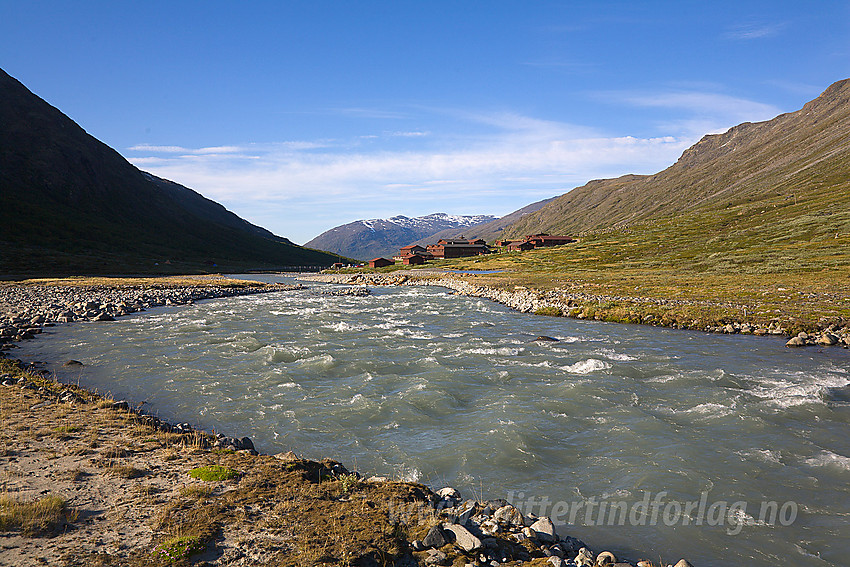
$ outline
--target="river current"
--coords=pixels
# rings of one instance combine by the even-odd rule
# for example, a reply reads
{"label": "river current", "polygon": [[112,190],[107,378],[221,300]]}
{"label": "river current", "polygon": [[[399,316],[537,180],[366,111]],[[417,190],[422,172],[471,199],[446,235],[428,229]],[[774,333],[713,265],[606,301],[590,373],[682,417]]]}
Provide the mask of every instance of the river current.
{"label": "river current", "polygon": [[[697,566],[848,565],[850,555],[850,351],[838,348],[785,349],[782,339],[710,334],[521,314],[487,300],[458,296],[436,286],[376,288],[366,297],[324,295],[332,286],[309,283],[309,289],[199,302],[190,306],[159,308],[115,321],[58,326],[22,346],[19,357],[45,362],[62,379],[126,399],[170,421],[188,421],[200,428],[251,438],[262,453],[292,450],[304,458],[333,458],[362,473],[423,482],[435,489],[455,485],[465,497],[506,498],[526,511],[560,520],[559,532],[581,538],[597,551],[608,549],[623,557],[674,563],[683,556]],[[76,370],[61,367],[68,358],[86,364]],[[259,280],[292,282],[292,278],[262,275]],[[534,340],[543,335],[558,341]]]}

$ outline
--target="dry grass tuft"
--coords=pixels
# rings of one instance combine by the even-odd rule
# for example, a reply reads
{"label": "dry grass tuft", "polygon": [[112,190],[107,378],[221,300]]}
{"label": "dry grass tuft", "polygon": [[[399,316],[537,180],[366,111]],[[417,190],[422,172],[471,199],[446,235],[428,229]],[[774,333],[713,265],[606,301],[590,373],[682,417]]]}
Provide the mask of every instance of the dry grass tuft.
{"label": "dry grass tuft", "polygon": [[146,471],[137,468],[131,465],[112,465],[106,469],[105,473],[114,476],[121,478],[128,479],[138,478],[147,475]]}
{"label": "dry grass tuft", "polygon": [[25,536],[34,537],[45,535],[53,535],[66,524],[76,521],[78,514],[75,510],[69,509],[64,499],[54,495],[50,495],[33,502],[22,502],[7,495],[0,497],[0,530],[9,531],[21,531]]}

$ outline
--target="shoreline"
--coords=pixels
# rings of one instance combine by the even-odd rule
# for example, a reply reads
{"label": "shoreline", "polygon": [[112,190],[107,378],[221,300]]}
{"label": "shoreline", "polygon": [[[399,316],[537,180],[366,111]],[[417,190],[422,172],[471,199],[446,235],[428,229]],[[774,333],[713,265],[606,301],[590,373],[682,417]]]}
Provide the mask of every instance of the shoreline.
{"label": "shoreline", "polygon": [[[302,276],[302,280],[356,286],[428,285],[447,288],[457,294],[491,300],[523,313],[598,321],[645,325],[720,334],[736,334],[785,337],[785,347],[830,346],[850,348],[850,322],[829,323],[817,331],[807,332],[786,328],[777,319],[763,325],[744,318],[737,320],[730,319],[712,324],[694,320],[688,322],[669,317],[664,311],[664,307],[701,303],[695,301],[596,295],[570,293],[563,290],[542,291],[518,285],[511,291],[477,283],[466,278],[437,271],[415,273],[402,271],[383,274],[368,273],[348,274],[314,274]],[[639,317],[619,309],[620,304],[639,304],[649,307],[649,313]],[[744,308],[730,303],[728,307]],[[613,302],[618,309],[610,307]]]}
{"label": "shoreline", "polygon": [[[63,384],[24,362],[8,358],[9,344],[36,336],[43,326],[80,320],[104,320],[161,305],[189,304],[196,300],[300,289],[304,286],[254,283],[245,287],[208,286],[66,286],[60,293],[53,286],[3,286],[5,328],[17,330],[3,335],[5,349],[0,351],[0,404],[4,426],[0,457],[6,477],[4,502],[30,503],[46,493],[60,496],[63,503],[57,517],[27,537],[25,528],[0,530],[0,564],[37,565],[46,559],[63,561],[65,565],[179,565],[207,561],[206,565],[257,564],[293,565],[339,563],[357,565],[544,565],[552,567],[610,565],[617,560],[609,551],[591,552],[584,543],[568,535],[561,536],[548,518],[524,514],[501,498],[484,502],[463,498],[455,488],[446,487],[435,492],[423,485],[374,477],[365,479],[333,460],[308,461],[290,452],[270,456],[257,453],[249,437],[236,438],[194,429],[187,423],[169,423],[133,407],[129,401],[117,401],[71,384]],[[268,541],[262,535],[280,514],[280,495],[290,492],[283,502],[306,498],[305,509],[289,503],[300,516],[305,538],[294,532]],[[187,473],[203,467],[224,467],[236,474],[231,480],[195,481]],[[328,516],[357,521],[329,536],[321,533]],[[18,297],[30,301],[10,317],[9,300]],[[258,485],[273,485],[273,496],[257,497]],[[67,315],[56,302],[61,295],[74,316]],[[195,519],[191,525],[174,518],[175,512]],[[250,553],[242,548],[247,540],[258,549]],[[325,505],[318,516],[311,513],[319,502]],[[250,497],[239,497],[243,483]],[[651,567],[653,563],[641,560],[637,567]],[[109,428],[108,441],[103,443],[104,427]],[[688,567],[683,559],[675,566]]]}

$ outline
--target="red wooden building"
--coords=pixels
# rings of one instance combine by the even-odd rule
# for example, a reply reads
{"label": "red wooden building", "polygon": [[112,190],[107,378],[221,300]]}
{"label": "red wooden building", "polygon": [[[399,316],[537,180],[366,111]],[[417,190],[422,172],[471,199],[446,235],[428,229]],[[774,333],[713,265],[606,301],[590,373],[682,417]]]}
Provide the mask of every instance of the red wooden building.
{"label": "red wooden building", "polygon": [[576,240],[569,236],[553,236],[545,233],[526,235],[526,241],[532,244],[534,248],[557,246],[574,242]]}
{"label": "red wooden building", "polygon": [[378,257],[369,261],[369,268],[379,268],[393,265],[394,263],[393,261],[382,257]]}
{"label": "red wooden building", "polygon": [[403,257],[402,262],[403,265],[421,265],[425,263],[425,258],[418,254],[412,254]]}
{"label": "red wooden building", "polygon": [[440,239],[436,244],[428,245],[427,250],[434,258],[454,258],[479,255],[488,253],[489,249],[486,245],[485,241],[480,239],[476,240],[452,240]]}

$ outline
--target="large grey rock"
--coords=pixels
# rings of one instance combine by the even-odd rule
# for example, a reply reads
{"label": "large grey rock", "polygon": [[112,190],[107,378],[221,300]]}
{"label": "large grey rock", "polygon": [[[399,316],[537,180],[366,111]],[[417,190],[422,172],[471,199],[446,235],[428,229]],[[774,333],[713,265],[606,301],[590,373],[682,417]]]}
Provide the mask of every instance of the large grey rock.
{"label": "large grey rock", "polygon": [[449,487],[443,487],[435,493],[441,498],[446,499],[460,500],[461,496],[459,492],[455,488]]}
{"label": "large grey rock", "polygon": [[550,543],[557,542],[559,539],[554,525],[548,517],[542,517],[533,523],[530,527],[535,533],[539,541],[546,543]]}
{"label": "large grey rock", "polygon": [[579,551],[577,555],[573,560],[578,567],[593,567],[595,563],[593,554],[587,548],[583,547]]}
{"label": "large grey rock", "polygon": [[786,342],[785,347],[802,347],[806,346],[806,340],[803,338],[798,336],[790,339]]}
{"label": "large grey rock", "polygon": [[680,559],[675,565],[674,567],[693,567],[693,565],[689,563],[686,559]]}
{"label": "large grey rock", "polygon": [[548,563],[552,565],[552,567],[567,567],[567,564],[563,559],[556,556],[553,556],[548,558]]}
{"label": "large grey rock", "polygon": [[444,534],[442,530],[439,526],[432,526],[423,540],[422,543],[426,548],[438,548],[444,546],[447,542]]}
{"label": "large grey rock", "polygon": [[448,563],[448,560],[446,554],[438,550],[430,550],[429,555],[425,560],[425,565],[444,565]]}
{"label": "large grey rock", "polygon": [[477,513],[480,508],[476,502],[472,500],[467,500],[453,510],[452,515],[454,522],[462,525],[466,525],[469,519]]}
{"label": "large grey rock", "polygon": [[482,542],[464,527],[457,524],[443,524],[444,529],[453,533],[455,537],[455,545],[468,552],[482,548]]}
{"label": "large grey rock", "polygon": [[596,560],[596,566],[601,567],[607,565],[612,565],[617,562],[616,558],[614,554],[608,551],[603,551],[597,555]]}
{"label": "large grey rock", "polygon": [[506,505],[495,511],[493,515],[493,520],[503,525],[508,525],[518,527],[524,527],[524,518],[518,509],[510,505]]}
{"label": "large grey rock", "polygon": [[816,344],[824,346],[832,346],[838,343],[838,338],[830,333],[825,333],[816,340]]}
{"label": "large grey rock", "polygon": [[580,540],[574,537],[570,536],[564,536],[560,544],[566,551],[571,552],[578,552],[581,548],[586,547],[584,543]]}

